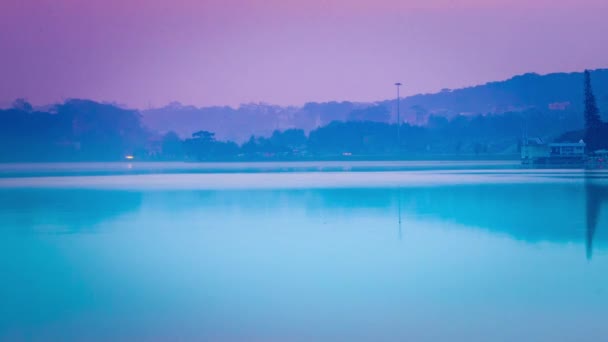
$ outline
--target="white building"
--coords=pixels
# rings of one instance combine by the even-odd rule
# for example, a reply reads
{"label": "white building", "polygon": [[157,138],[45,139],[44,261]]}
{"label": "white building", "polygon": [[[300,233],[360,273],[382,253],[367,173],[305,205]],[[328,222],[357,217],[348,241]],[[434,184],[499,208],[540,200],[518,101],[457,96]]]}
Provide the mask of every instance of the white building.
{"label": "white building", "polygon": [[521,147],[521,156],[523,164],[569,164],[582,162],[585,158],[585,150],[586,144],[582,140],[577,143],[568,142],[547,144],[540,138],[525,138]]}
{"label": "white building", "polygon": [[579,158],[584,156],[586,144],[582,139],[577,143],[553,143],[549,144],[550,154],[551,157],[574,157]]}
{"label": "white building", "polygon": [[550,156],[550,151],[547,144],[540,138],[524,138],[521,148],[521,155],[522,161],[526,162],[531,162],[539,158],[546,158]]}

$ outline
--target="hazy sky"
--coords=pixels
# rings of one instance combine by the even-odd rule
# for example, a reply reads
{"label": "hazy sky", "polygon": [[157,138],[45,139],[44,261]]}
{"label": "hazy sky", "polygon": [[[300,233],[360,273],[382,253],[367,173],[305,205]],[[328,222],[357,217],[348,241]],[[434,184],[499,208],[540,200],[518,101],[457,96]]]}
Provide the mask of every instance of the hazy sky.
{"label": "hazy sky", "polygon": [[160,106],[174,100],[193,105],[236,105],[247,102],[262,102],[299,105],[309,101],[345,100],[370,101],[393,97],[393,83],[398,80],[404,83],[403,94],[433,92],[445,87],[454,88],[503,79],[526,72],[578,71],[587,68],[608,67],[608,1],[602,0],[207,0],[1,0],[0,5],[0,104],[23,96],[37,105],[74,97],[116,102],[135,107]]}

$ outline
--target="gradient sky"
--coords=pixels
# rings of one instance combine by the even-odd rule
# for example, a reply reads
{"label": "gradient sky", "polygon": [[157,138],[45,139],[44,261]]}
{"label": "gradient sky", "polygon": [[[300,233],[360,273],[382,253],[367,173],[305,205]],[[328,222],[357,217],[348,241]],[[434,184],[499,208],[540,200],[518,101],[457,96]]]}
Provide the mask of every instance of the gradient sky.
{"label": "gradient sky", "polygon": [[546,73],[608,67],[608,0],[306,0],[1,0],[0,5],[0,104],[6,104],[18,97],[26,98],[37,105],[74,97],[116,102],[138,108],[163,105],[171,101],[197,105],[236,105],[249,102],[301,105],[306,102],[336,100],[371,101],[389,98],[394,94],[393,83],[398,80],[404,83],[403,94],[438,91],[442,88],[454,88],[503,79],[526,72]]}

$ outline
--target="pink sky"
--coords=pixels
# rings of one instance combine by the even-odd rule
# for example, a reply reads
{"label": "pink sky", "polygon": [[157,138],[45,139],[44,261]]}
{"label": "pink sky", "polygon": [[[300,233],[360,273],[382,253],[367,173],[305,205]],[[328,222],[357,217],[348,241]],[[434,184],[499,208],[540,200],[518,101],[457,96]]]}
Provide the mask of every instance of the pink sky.
{"label": "pink sky", "polygon": [[479,84],[527,72],[546,73],[608,67],[608,46],[605,34],[608,30],[608,0],[467,0],[463,1],[437,0],[199,0],[3,0],[0,4],[0,103],[5,104],[23,96],[37,105],[74,97],[116,102],[135,107],[160,106],[174,100],[193,105],[236,105],[249,102],[301,105],[306,102],[335,100],[372,101],[393,97],[393,83],[398,80],[404,83],[403,94],[410,94]]}

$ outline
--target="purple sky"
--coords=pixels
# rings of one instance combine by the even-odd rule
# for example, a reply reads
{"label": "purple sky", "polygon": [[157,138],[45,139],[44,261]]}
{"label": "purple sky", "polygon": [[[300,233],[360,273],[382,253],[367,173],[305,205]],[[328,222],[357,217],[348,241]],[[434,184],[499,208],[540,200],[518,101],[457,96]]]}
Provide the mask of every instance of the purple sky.
{"label": "purple sky", "polygon": [[0,103],[5,104],[23,96],[37,105],[74,97],[116,102],[135,107],[160,106],[174,100],[193,105],[234,105],[251,102],[300,105],[308,101],[342,100],[371,101],[389,98],[394,94],[393,83],[397,80],[404,82],[403,94],[433,92],[445,87],[454,88],[503,79],[526,72],[578,71],[587,68],[608,67],[608,0],[300,0],[1,0],[0,5]]}

